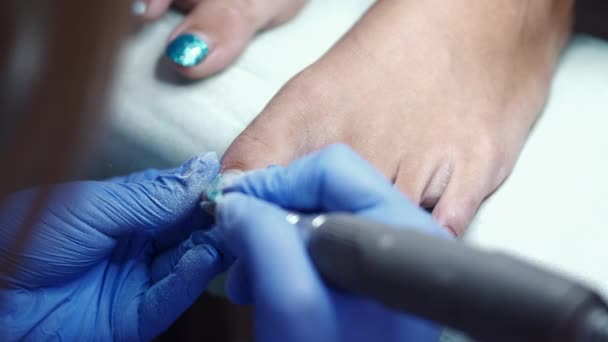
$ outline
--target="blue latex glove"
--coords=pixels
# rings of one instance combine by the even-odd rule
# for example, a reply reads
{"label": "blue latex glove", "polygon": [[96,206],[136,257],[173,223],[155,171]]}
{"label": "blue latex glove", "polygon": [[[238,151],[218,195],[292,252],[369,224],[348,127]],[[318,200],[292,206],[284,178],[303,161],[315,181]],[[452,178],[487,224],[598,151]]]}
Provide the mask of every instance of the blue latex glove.
{"label": "blue latex glove", "polygon": [[393,312],[369,300],[334,291],[324,283],[314,268],[297,230],[285,221],[286,211],[280,207],[303,212],[350,212],[396,226],[416,227],[428,233],[450,238],[451,234],[436,224],[429,214],[411,203],[403,196],[379,173],[347,147],[336,145],[295,162],[287,168],[275,167],[249,173],[225,188],[226,192],[218,204],[218,224],[230,251],[239,258],[230,274],[227,286],[230,299],[240,303],[254,302],[257,341],[434,341],[438,340],[440,329],[434,325],[410,316]]}
{"label": "blue latex glove", "polygon": [[0,291],[0,340],[149,340],[168,328],[199,296],[214,276],[228,267],[232,260],[218,252],[218,236],[197,229],[209,227],[213,220],[197,208],[201,195],[219,171],[219,161],[213,153],[192,160],[173,171],[149,171],[104,182],[78,182],[55,186],[51,199],[35,227],[26,249],[16,256],[8,254],[16,233],[39,190],[29,190],[14,194],[0,210],[0,259],[3,265],[7,260],[17,258],[12,262],[13,272],[9,275],[3,274],[0,282],[10,287]]}

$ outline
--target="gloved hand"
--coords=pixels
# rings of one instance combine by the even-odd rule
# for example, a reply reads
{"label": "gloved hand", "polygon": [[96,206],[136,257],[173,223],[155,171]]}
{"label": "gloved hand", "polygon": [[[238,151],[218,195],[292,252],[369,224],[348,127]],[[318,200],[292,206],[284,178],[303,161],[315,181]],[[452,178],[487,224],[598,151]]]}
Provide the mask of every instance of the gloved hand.
{"label": "gloved hand", "polygon": [[258,341],[428,341],[438,340],[440,329],[432,324],[410,316],[393,312],[370,300],[335,291],[326,285],[315,270],[296,228],[286,222],[286,208],[302,212],[349,212],[389,224],[416,228],[429,233],[450,238],[451,234],[434,222],[429,214],[411,203],[403,196],[377,171],[347,147],[337,145],[297,161],[286,168],[276,167],[247,173],[224,188],[225,192],[218,202],[218,226],[230,251],[239,259],[230,272],[227,286],[229,297],[240,304],[253,301],[255,308],[256,337]]}
{"label": "gloved hand", "polygon": [[12,272],[2,274],[0,282],[9,288],[0,290],[0,340],[149,340],[169,327],[197,298],[216,274],[226,269],[232,260],[218,252],[218,238],[216,233],[207,233],[198,229],[209,228],[212,220],[198,208],[200,197],[220,169],[216,155],[210,154],[193,159],[173,171],[150,171],[104,182],[76,182],[55,186],[51,199],[35,226],[26,249],[17,255],[10,254],[13,242],[39,190],[28,190],[14,194],[0,209],[0,261],[4,266],[8,260]]}

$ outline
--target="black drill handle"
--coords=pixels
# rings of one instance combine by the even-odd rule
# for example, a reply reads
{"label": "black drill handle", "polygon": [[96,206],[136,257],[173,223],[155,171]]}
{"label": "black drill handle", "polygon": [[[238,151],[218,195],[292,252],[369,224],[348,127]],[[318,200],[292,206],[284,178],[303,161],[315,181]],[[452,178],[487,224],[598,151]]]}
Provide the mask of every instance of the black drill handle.
{"label": "black drill handle", "polygon": [[314,263],[323,277],[338,288],[360,295],[370,297],[392,308],[443,324],[462,331],[481,341],[575,341],[580,334],[581,320],[586,319],[592,309],[604,305],[602,299],[592,291],[572,281],[509,256],[475,249],[457,241],[452,241],[409,229],[400,229],[349,215],[326,215],[324,222],[310,234],[309,250]]}

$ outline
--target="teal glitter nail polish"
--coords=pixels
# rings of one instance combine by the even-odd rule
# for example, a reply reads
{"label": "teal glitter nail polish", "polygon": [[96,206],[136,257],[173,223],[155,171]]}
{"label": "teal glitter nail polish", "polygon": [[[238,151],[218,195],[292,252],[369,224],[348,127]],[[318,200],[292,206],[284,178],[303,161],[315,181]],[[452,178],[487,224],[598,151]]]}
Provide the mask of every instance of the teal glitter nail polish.
{"label": "teal glitter nail polish", "polygon": [[205,193],[206,199],[207,200],[211,202],[216,203],[221,197],[223,193],[222,188],[223,188],[222,184],[223,180],[222,174],[219,174],[210,185]]}
{"label": "teal glitter nail polish", "polygon": [[212,203],[216,203],[220,200],[223,195],[226,188],[229,188],[235,184],[240,178],[244,176],[244,172],[239,170],[229,170],[224,173],[218,174],[207,189],[205,193],[204,200]]}
{"label": "teal glitter nail polish", "polygon": [[180,66],[191,67],[198,65],[209,53],[209,48],[206,42],[195,35],[188,33],[180,35],[169,44],[166,50],[166,56],[172,61]]}

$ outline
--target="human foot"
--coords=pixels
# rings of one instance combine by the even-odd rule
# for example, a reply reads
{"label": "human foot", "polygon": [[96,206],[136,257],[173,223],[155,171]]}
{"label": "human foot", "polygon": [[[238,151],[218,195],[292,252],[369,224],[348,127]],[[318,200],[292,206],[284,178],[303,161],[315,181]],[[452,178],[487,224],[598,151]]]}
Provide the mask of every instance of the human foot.
{"label": "human foot", "polygon": [[196,79],[205,77],[220,71],[229,65],[244,51],[254,35],[260,31],[276,27],[292,19],[307,1],[305,0],[156,0],[149,0],[145,2],[141,1],[138,11],[145,18],[149,20],[156,19],[163,15],[171,4],[188,13],[186,18],[170,35],[166,54],[180,73],[187,77]]}
{"label": "human foot", "polygon": [[316,63],[292,79],[234,142],[224,156],[223,169],[246,169],[262,167],[272,163],[286,164],[300,156],[335,142],[344,142],[352,146],[376,166],[415,202],[431,210],[438,222],[458,235],[463,233],[483,200],[501,184],[511,171],[530,129],[544,105],[553,71],[570,32],[573,1],[515,1],[471,2],[460,0],[451,2],[437,1],[414,2],[379,1],[341,41]]}

